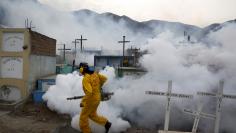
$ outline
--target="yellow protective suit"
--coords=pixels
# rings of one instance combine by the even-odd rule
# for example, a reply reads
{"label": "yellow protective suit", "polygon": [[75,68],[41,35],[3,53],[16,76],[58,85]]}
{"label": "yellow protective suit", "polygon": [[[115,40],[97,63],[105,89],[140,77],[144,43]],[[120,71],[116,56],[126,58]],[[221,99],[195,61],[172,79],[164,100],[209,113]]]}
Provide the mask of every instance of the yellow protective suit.
{"label": "yellow protective suit", "polygon": [[83,86],[83,90],[85,94],[81,102],[82,107],[82,111],[81,111],[79,124],[80,128],[83,133],[91,133],[91,130],[89,126],[89,118],[95,122],[99,124],[104,126],[108,120],[104,117],[98,115],[97,113],[97,109],[100,103],[101,99],[101,92],[100,92],[102,85],[106,82],[107,78],[104,76],[95,72],[92,74],[85,74],[82,82]]}

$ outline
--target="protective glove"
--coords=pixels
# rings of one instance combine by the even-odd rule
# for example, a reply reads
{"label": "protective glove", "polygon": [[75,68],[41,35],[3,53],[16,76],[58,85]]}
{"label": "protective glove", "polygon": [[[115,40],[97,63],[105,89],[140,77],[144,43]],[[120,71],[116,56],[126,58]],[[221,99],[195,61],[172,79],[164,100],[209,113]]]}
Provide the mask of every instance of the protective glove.
{"label": "protective glove", "polygon": [[80,102],[80,107],[84,107],[85,106],[81,103]]}

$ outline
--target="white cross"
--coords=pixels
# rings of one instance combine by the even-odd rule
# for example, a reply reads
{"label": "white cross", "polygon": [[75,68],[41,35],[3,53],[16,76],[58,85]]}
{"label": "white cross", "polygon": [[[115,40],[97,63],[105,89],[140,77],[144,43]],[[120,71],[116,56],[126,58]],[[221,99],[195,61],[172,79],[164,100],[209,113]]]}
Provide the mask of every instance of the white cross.
{"label": "white cross", "polygon": [[224,81],[220,80],[222,81],[219,81],[219,87],[218,92],[217,94],[213,93],[203,92],[197,92],[198,95],[207,96],[211,96],[217,98],[217,102],[216,113],[216,117],[215,126],[214,133],[219,133],[220,122],[221,114],[221,105],[223,98],[236,99],[236,95],[229,95],[223,94],[223,91]]}
{"label": "white cross", "polygon": [[166,96],[167,98],[166,110],[165,117],[164,131],[168,131],[169,126],[170,110],[170,101],[171,97],[185,98],[189,98],[192,99],[193,97],[193,95],[179,94],[175,93],[171,93],[172,87],[172,81],[168,81],[168,91],[166,93],[164,92],[147,91],[145,92],[146,94],[155,95]]}
{"label": "white cross", "polygon": [[197,109],[199,110],[195,111],[188,109],[184,109],[184,112],[191,115],[195,116],[194,122],[192,130],[192,133],[196,133],[197,131],[198,125],[200,118],[201,117],[205,118],[214,119],[215,121],[216,116],[214,115],[201,112],[202,110],[202,105]]}

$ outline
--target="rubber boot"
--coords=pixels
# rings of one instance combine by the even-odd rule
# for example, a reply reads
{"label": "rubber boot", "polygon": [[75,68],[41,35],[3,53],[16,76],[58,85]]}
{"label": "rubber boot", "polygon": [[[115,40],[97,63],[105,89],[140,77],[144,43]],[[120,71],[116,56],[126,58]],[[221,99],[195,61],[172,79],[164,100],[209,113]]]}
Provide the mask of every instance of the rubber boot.
{"label": "rubber boot", "polygon": [[108,133],[110,128],[112,124],[112,122],[111,124],[108,120],[105,125],[105,131],[106,129],[105,133]]}

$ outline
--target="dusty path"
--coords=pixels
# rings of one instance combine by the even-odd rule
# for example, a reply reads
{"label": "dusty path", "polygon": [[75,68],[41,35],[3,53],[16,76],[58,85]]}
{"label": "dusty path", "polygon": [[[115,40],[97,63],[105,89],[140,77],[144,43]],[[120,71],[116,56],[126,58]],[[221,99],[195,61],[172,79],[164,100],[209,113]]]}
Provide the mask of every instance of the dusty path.
{"label": "dusty path", "polygon": [[[6,114],[8,112],[1,111],[0,109],[0,133],[81,133],[77,131],[70,127],[71,118],[70,117],[66,115],[58,114],[48,109],[45,104],[35,104],[31,101],[32,102],[27,102],[23,107],[13,112]],[[158,131],[152,130],[146,130],[139,128],[131,128],[126,131],[121,133],[155,133]]]}
{"label": "dusty path", "polygon": [[50,111],[44,104],[37,104],[37,105],[31,102],[27,102],[22,108],[8,114],[4,114],[3,110],[0,116],[0,133],[51,133],[57,126],[67,122],[70,121],[70,118],[64,115],[59,115],[55,112]]}

